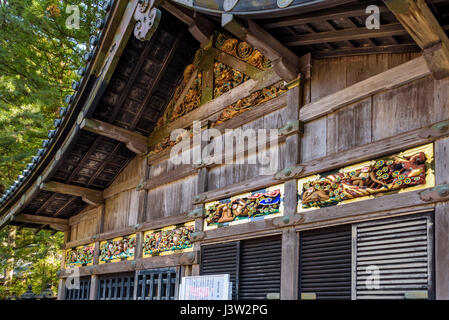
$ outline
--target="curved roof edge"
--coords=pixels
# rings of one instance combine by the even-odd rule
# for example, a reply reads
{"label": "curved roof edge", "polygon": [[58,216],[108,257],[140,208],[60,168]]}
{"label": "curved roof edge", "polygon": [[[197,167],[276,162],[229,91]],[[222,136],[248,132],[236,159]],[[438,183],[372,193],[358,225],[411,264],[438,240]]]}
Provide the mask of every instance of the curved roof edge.
{"label": "curved roof edge", "polygon": [[75,142],[80,130],[79,125],[84,116],[88,116],[95,108],[105,88],[124,46],[130,35],[131,20],[139,0],[124,1],[120,0],[106,0],[103,4],[104,16],[96,21],[97,33],[89,38],[88,50],[85,52],[83,58],[86,63],[77,72],[82,78],[78,81],[73,81],[72,86],[74,93],[66,97],[66,106],[60,108],[60,117],[54,120],[54,129],[49,131],[48,138],[42,142],[42,146],[32,160],[0,199],[0,229],[10,222],[14,220],[16,214],[20,212],[39,190],[40,184],[56,170],[59,163],[64,159],[64,155],[69,151]]}

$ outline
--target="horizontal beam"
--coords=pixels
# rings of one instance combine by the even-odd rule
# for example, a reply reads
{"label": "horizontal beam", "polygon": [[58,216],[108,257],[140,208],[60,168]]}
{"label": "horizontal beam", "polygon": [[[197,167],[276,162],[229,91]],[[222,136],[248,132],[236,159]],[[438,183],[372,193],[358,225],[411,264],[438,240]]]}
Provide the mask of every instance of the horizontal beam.
{"label": "horizontal beam", "polygon": [[15,217],[14,221],[28,223],[44,225],[50,225],[51,228],[60,231],[65,231],[69,230],[69,223],[68,219],[57,218],[28,214],[20,214]]}
{"label": "horizontal beam", "polygon": [[218,97],[198,107],[184,116],[177,119],[156,130],[149,136],[148,140],[150,146],[154,146],[164,138],[170,135],[171,132],[176,129],[190,127],[194,121],[199,121],[208,120],[212,118],[223,111],[223,109],[252,94],[257,91],[277,83],[282,79],[271,69],[268,70],[260,72],[257,77],[253,78],[230,90]]}
{"label": "horizontal beam", "polygon": [[[185,259],[183,259],[186,253],[175,253],[175,254],[151,257],[149,258],[138,258],[134,260],[130,260],[111,263],[101,264],[91,266],[87,267],[79,267],[79,272],[81,276],[100,274],[105,274],[125,272],[129,272],[137,270],[142,270],[165,267],[170,266],[177,266],[185,263]],[[61,270],[60,278],[66,278],[74,274],[65,270]]]}
{"label": "horizontal beam", "polygon": [[[284,27],[288,27],[296,25],[301,25],[309,23],[317,23],[330,20],[337,19],[362,16],[366,16],[366,5],[357,5],[349,7],[338,7],[317,12],[302,14],[294,16],[284,17],[274,22],[270,22],[262,25],[263,28],[270,29]],[[385,7],[380,1],[375,4],[380,8],[380,13],[387,12],[389,8]]]}
{"label": "horizontal beam", "polygon": [[365,27],[346,29],[308,34],[297,36],[291,36],[283,38],[282,41],[286,46],[291,47],[315,44],[353,40],[357,40],[371,38],[392,36],[405,35],[409,34],[404,29],[400,23],[391,23],[393,24],[383,25],[378,29],[368,29]]}
{"label": "horizontal beam", "polygon": [[431,74],[424,57],[419,57],[376,75],[311,103],[307,104],[300,109],[300,120],[306,122],[319,118],[335,111],[349,104],[357,101],[379,92],[397,87],[418,79],[425,77]]}
{"label": "horizontal beam", "polygon": [[433,14],[424,0],[384,0],[385,3],[414,40],[423,50],[423,54],[430,69],[435,79],[441,79],[449,76],[449,40],[445,32]]}
{"label": "horizontal beam", "polygon": [[[449,136],[449,119],[432,125],[400,134],[351,149],[332,154],[324,157],[300,164],[293,168],[287,168],[272,176],[260,176],[241,182],[226,186],[226,187],[201,193],[195,196],[193,203],[198,204],[223,199],[228,197],[274,185],[290,179],[306,177],[310,175],[322,172],[341,168],[345,166],[391,154],[434,141],[439,138]],[[288,174],[284,173],[288,170]]]}
{"label": "horizontal beam", "polygon": [[118,237],[125,236],[139,232],[143,231],[154,230],[169,226],[181,224],[192,221],[192,218],[186,213],[173,216],[160,218],[147,222],[139,224],[133,226],[110,232],[100,233],[102,234],[96,234],[92,236],[68,242],[64,246],[64,248],[71,248],[91,243],[97,241],[102,241],[112,239]]}
{"label": "horizontal beam", "polygon": [[132,151],[137,154],[143,154],[147,153],[148,149],[147,142],[147,138],[144,136],[135,132],[95,119],[85,119],[80,123],[80,128],[115,140],[125,143],[128,149]]}
{"label": "horizontal beam", "polygon": [[141,183],[137,187],[137,191],[143,190],[147,190],[155,188],[178,180],[197,173],[198,169],[194,168],[191,164],[185,164],[169,172],[163,173],[157,177],[153,177]]}
{"label": "horizontal beam", "polygon": [[51,181],[49,182],[43,183],[38,187],[42,190],[58,193],[81,197],[83,201],[89,204],[94,205],[98,205],[102,204],[104,200],[103,197],[103,192],[96,190],[67,184]]}
{"label": "horizontal beam", "polygon": [[305,177],[322,172],[338,169],[350,165],[368,160],[372,160],[384,156],[389,155],[431,142],[444,137],[449,136],[449,119],[426,127],[405,132],[398,135],[382,139],[374,142],[350,149],[331,154],[327,156],[299,164],[294,168],[289,168],[291,173],[287,177],[283,173],[285,169],[279,172],[276,176],[280,177],[280,181],[288,179]]}

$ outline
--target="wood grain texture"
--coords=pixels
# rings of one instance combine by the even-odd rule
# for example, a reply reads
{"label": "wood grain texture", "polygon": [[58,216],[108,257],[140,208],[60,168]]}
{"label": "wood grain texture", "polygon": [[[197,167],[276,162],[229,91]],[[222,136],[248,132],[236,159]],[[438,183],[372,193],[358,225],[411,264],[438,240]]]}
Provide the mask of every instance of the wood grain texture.
{"label": "wood grain texture", "polygon": [[435,227],[434,225],[435,233],[435,273],[436,299],[441,300],[449,300],[449,274],[448,270],[449,262],[449,205],[447,201],[446,203],[438,203],[435,210]]}
{"label": "wood grain texture", "polygon": [[282,253],[281,276],[281,300],[298,300],[298,290],[299,282],[298,284],[299,272],[299,235],[294,228],[284,228],[282,235]]}
{"label": "wood grain texture", "polygon": [[318,118],[349,104],[364,98],[381,91],[393,88],[424,77],[431,74],[423,58],[419,57],[396,67],[371,77],[339,91],[324,97],[301,108],[300,113],[300,120],[305,122]]}

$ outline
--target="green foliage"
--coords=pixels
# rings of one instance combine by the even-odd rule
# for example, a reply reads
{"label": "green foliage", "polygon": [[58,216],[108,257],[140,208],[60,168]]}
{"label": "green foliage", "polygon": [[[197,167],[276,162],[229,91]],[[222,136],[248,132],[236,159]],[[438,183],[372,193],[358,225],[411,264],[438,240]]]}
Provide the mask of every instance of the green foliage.
{"label": "green foliage", "polygon": [[[64,97],[72,93],[71,82],[77,78],[76,70],[83,65],[82,56],[89,38],[95,32],[94,21],[104,13],[101,9],[102,0],[8,0],[0,3],[0,194],[14,181],[41,145],[41,141],[45,139],[59,108],[64,106]],[[66,21],[74,12],[68,9],[72,5],[78,5],[80,15],[79,28],[67,28]]]}
{"label": "green foliage", "polygon": [[[0,231],[0,238],[4,240],[0,245],[0,282],[4,282],[0,289],[0,299],[3,299],[14,294],[18,297],[22,295],[27,289],[27,285],[31,284],[35,293],[39,293],[46,288],[46,284],[51,284],[53,292],[56,294],[57,290],[57,272],[60,267],[63,239],[63,233],[58,232],[54,236],[51,231],[42,230],[37,233],[30,229],[24,228],[19,230],[15,227],[9,226]],[[12,280],[8,278],[8,272],[13,272]]]}
{"label": "green foliage", "polygon": [[[66,95],[72,93],[71,82],[77,78],[76,70],[83,65],[82,56],[89,38],[95,31],[95,20],[105,14],[100,7],[104,0],[0,0],[0,194],[4,193],[30,161],[51,128]],[[25,290],[27,284],[32,284],[35,292],[40,293],[42,285],[49,281],[56,288],[56,271],[59,267],[60,249],[63,236],[59,233],[53,236],[47,230],[34,234],[32,230],[22,229],[17,232],[14,243],[8,243],[8,227],[0,231],[0,283],[8,271],[14,270],[14,278],[0,288],[0,299],[5,289],[20,296]],[[66,21],[74,12],[66,9],[71,5],[78,5],[80,16],[79,29],[67,27]]]}

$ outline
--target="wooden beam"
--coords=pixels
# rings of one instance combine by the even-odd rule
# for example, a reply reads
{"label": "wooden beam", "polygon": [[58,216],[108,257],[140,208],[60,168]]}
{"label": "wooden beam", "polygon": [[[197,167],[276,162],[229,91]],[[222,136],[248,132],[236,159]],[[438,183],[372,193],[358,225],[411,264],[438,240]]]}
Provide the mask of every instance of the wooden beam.
{"label": "wooden beam", "polygon": [[301,108],[299,120],[306,122],[313,120],[333,112],[349,104],[357,101],[379,92],[397,87],[426,76],[430,75],[430,71],[423,56],[412,60],[362,81],[318,100],[308,104]]}
{"label": "wooden beam", "polygon": [[99,120],[91,119],[85,119],[80,123],[80,128],[115,140],[125,143],[128,149],[132,151],[137,154],[143,154],[147,153],[148,149],[146,137],[142,135],[137,133]]}
{"label": "wooden beam", "polygon": [[197,41],[203,46],[207,45],[210,41],[212,36],[215,29],[215,25],[208,19],[203,15],[197,12],[193,12],[189,10],[179,6],[169,1],[165,1],[161,6],[176,17],[183,22],[188,25],[190,32]]}
{"label": "wooden beam", "polygon": [[415,41],[423,50],[423,54],[430,70],[435,79],[441,79],[449,76],[449,40],[445,32],[433,14],[424,0],[384,0],[384,2]]}
{"label": "wooden beam", "polygon": [[18,222],[30,223],[44,225],[50,225],[50,227],[56,230],[61,231],[65,231],[69,230],[69,224],[68,219],[57,218],[28,214],[18,214],[20,215],[16,216],[14,220]]}
{"label": "wooden beam", "polygon": [[161,128],[152,132],[148,139],[150,146],[154,146],[162,139],[169,135],[174,129],[185,128],[192,125],[193,121],[207,120],[220,113],[227,107],[257,91],[277,83],[281,80],[277,74],[271,69],[267,70],[259,73],[259,76],[251,79],[230,90],[218,97],[202,105],[185,115],[167,124]]}
{"label": "wooden beam", "polygon": [[435,290],[436,296],[435,298],[439,300],[449,300],[449,275],[448,271],[449,259],[449,205],[446,203],[438,203],[435,212],[435,223],[434,227],[435,233],[435,280],[434,282],[436,286]]}
{"label": "wooden beam", "polygon": [[222,26],[239,38],[247,42],[258,50],[271,61],[274,69],[281,78],[288,82],[295,80],[299,77],[300,68],[299,57],[291,51],[269,33],[259,26],[253,20],[248,20],[248,27],[246,27],[231,14],[222,14]]}
{"label": "wooden beam", "polygon": [[393,24],[383,25],[378,29],[368,29],[364,27],[321,32],[303,35],[293,36],[289,36],[282,39],[282,41],[286,46],[291,47],[334,42],[365,39],[370,38],[387,37],[393,35],[406,35],[407,31],[403,29],[402,25],[399,23],[391,23]]}
{"label": "wooden beam", "polygon": [[[303,25],[309,23],[318,23],[329,20],[333,20],[342,19],[350,17],[366,16],[366,9],[367,5],[355,5],[351,6],[337,7],[316,12],[301,14],[293,16],[289,16],[280,18],[273,22],[269,22],[261,26],[268,29],[269,29],[299,25]],[[382,2],[378,1],[375,5],[379,7],[381,13],[388,11],[387,7],[383,6]]]}
{"label": "wooden beam", "polygon": [[284,228],[282,235],[282,252],[281,275],[281,300],[298,300],[298,290],[299,282],[298,284],[299,272],[299,235],[294,228]]}
{"label": "wooden beam", "polygon": [[[416,129],[370,143],[354,148],[331,154],[327,156],[302,163],[293,168],[289,168],[291,173],[285,178],[281,175],[280,180],[306,177],[315,174],[331,170],[339,169],[343,167],[364,161],[371,160],[405,150],[431,142],[443,137],[449,136],[449,119],[424,128]],[[438,171],[436,174],[438,184],[449,184],[449,181],[443,180],[438,181]],[[436,153],[436,164],[439,163],[438,151]],[[285,169],[276,174],[278,177]],[[441,152],[442,157],[446,157]]]}
{"label": "wooden beam", "polygon": [[89,204],[94,205],[99,205],[103,203],[103,192],[98,190],[90,189],[73,185],[66,184],[52,181],[44,183],[42,183],[39,188],[42,190],[58,193],[72,195],[81,197],[83,201]]}

